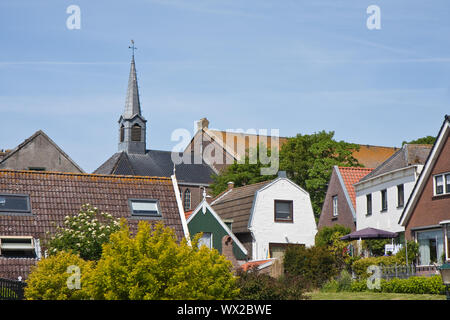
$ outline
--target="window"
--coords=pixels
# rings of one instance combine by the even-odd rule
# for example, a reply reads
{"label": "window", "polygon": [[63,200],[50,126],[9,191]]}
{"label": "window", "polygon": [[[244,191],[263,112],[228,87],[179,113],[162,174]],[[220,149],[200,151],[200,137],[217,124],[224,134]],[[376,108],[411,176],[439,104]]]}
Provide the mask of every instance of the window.
{"label": "window", "polygon": [[369,215],[373,214],[372,213],[372,194],[367,194],[366,196],[367,212],[366,214]]}
{"label": "window", "polygon": [[275,208],[275,215],[274,220],[277,222],[293,222],[293,201],[291,200],[275,200],[274,206]]}
{"label": "window", "polygon": [[138,124],[134,124],[132,127],[131,132],[131,140],[134,141],[138,142],[141,141],[141,128]]}
{"label": "window", "polygon": [[203,234],[201,238],[199,239],[198,244],[198,248],[199,248],[203,245],[204,245],[209,248],[212,248],[212,233],[210,232],[203,232]]}
{"label": "window", "polygon": [[29,196],[25,195],[0,194],[0,213],[4,212],[9,213],[31,213],[29,198]]}
{"label": "window", "polygon": [[332,197],[333,209],[333,217],[339,216],[338,215],[338,197],[337,195]]}
{"label": "window", "polygon": [[437,195],[450,194],[450,173],[444,173],[446,174],[442,174],[436,175],[434,177],[434,191],[435,195]]}
{"label": "window", "polygon": [[35,171],[46,171],[46,168],[44,167],[28,167],[28,170]]}
{"label": "window", "polygon": [[441,175],[437,176],[435,176],[435,191],[436,195],[442,194],[444,193],[443,182],[443,176]]}
{"label": "window", "polygon": [[184,209],[185,211],[189,211],[191,208],[191,193],[189,189],[186,189],[184,193]]}
{"label": "window", "polygon": [[0,256],[7,257],[28,257],[32,258],[35,257],[35,248],[34,239],[29,236],[0,236]]}
{"label": "window", "polygon": [[124,138],[125,134],[124,130],[125,130],[123,125],[121,125],[120,130],[120,142],[124,142]]}
{"label": "window", "polygon": [[397,186],[397,197],[398,203],[397,207],[400,208],[404,206],[404,185],[402,184]]}
{"label": "window", "polygon": [[146,200],[138,200],[132,199],[131,201],[130,199],[130,204],[132,212],[132,215],[137,216],[161,216],[161,214],[158,200],[152,200],[154,199]]}
{"label": "window", "polygon": [[388,206],[387,201],[387,190],[385,189],[383,190],[381,190],[381,211],[387,211]]}

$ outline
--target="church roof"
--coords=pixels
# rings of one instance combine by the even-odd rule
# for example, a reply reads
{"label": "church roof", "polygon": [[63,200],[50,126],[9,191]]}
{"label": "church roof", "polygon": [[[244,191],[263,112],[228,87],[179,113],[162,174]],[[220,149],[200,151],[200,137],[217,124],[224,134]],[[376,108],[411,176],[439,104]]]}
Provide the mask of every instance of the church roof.
{"label": "church roof", "polygon": [[[112,156],[104,163],[100,167],[93,172],[97,174],[106,174],[126,175],[145,176],[169,177],[173,174],[174,164],[172,160],[172,151],[146,150],[146,154],[132,154],[123,152],[116,153]],[[190,183],[209,184],[213,182],[211,176],[215,173],[206,163],[196,164],[192,160],[192,164],[180,164],[176,165],[176,176],[179,183]],[[179,153],[180,157],[184,153]]]}

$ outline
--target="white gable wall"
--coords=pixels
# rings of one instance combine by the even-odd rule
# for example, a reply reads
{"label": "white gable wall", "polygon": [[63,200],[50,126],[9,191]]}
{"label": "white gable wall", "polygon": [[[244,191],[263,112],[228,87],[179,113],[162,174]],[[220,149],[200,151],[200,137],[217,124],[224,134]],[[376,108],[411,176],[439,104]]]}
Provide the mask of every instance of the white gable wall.
{"label": "white gable wall", "polygon": [[[423,165],[417,165],[394,171],[357,184],[355,185],[356,197],[356,213],[357,219],[356,228],[359,230],[369,227],[380,229],[392,232],[403,232],[404,228],[398,223],[404,207],[397,207],[398,202],[397,195],[397,185],[404,184],[404,206],[406,204],[415,184]],[[381,212],[381,190],[387,189],[387,211]],[[372,214],[368,216],[366,194],[372,194]]]}
{"label": "white gable wall", "polygon": [[[314,239],[317,229],[309,194],[289,180],[285,178],[279,178],[273,183],[258,191],[253,206],[252,216],[249,222],[249,228],[253,236],[252,260],[267,259],[269,250],[269,243],[281,243],[285,244],[290,243],[303,244],[308,247],[314,245]],[[274,222],[274,200],[293,200],[293,223],[285,222]]]}

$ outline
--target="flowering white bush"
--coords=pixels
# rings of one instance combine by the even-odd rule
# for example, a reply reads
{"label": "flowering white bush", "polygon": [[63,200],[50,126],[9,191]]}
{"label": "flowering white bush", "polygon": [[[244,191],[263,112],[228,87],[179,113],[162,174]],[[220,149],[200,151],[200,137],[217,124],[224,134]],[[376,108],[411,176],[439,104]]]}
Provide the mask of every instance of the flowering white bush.
{"label": "flowering white bush", "polygon": [[58,227],[56,232],[53,236],[48,233],[50,238],[47,245],[49,254],[52,255],[60,251],[69,251],[79,255],[82,258],[88,260],[99,260],[102,250],[102,244],[109,241],[109,235],[120,229],[120,224],[118,219],[113,218],[111,214],[102,212],[89,204],[86,204],[81,207],[80,213],[71,217],[67,215],[64,220],[64,226]]}

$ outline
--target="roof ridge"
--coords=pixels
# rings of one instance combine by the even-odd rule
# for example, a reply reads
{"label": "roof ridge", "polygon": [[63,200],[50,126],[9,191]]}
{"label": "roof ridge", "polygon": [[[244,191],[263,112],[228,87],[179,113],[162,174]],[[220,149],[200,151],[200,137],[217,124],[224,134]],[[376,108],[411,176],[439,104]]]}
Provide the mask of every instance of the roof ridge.
{"label": "roof ridge", "polygon": [[68,172],[46,171],[20,170],[4,169],[0,169],[0,173],[21,173],[25,174],[46,175],[53,175],[76,176],[84,176],[95,177],[114,178],[118,179],[123,178],[130,178],[144,180],[148,179],[163,180],[171,180],[170,177],[146,176],[124,175],[103,174],[89,173],[74,173]]}

